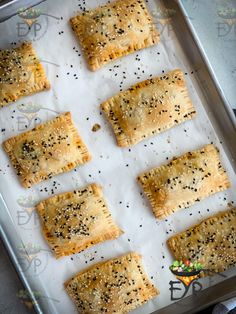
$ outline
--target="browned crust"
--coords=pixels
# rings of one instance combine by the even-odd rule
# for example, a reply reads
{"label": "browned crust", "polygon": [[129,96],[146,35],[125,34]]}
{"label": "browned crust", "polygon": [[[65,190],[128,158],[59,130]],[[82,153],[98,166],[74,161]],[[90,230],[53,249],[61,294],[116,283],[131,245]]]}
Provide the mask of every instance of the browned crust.
{"label": "browned crust", "polygon": [[[41,219],[42,228],[43,234],[48,243],[52,249],[55,256],[57,258],[81,252],[82,251],[101,242],[118,238],[123,232],[114,222],[109,211],[106,203],[103,197],[102,188],[96,184],[92,184],[82,189],[64,193],[54,196],[39,203],[36,207]],[[49,227],[48,218],[46,223],[44,220],[50,212],[50,208],[54,207],[58,205],[58,209],[60,212],[60,204],[64,204],[64,200],[68,200],[72,203],[77,204],[78,200],[77,195],[79,195],[79,200],[83,198],[87,200],[92,197],[95,202],[90,204],[89,210],[93,209],[93,215],[96,216],[96,213],[102,213],[102,217],[96,222],[97,224],[102,223],[104,226],[103,232],[99,231],[99,233],[91,234],[91,236],[82,236],[78,239],[71,236],[71,240],[58,239],[56,236],[52,234],[51,229],[51,223]]]}
{"label": "browned crust", "polygon": [[[222,191],[230,187],[230,183],[226,172],[222,166],[217,148],[213,145],[209,144],[201,149],[187,153],[178,158],[174,158],[169,164],[156,168],[142,174],[137,178],[150,202],[155,216],[159,219],[163,219],[181,208],[186,208],[203,199],[217,192]],[[203,156],[207,156],[206,159],[202,160]],[[207,166],[203,165],[207,160]],[[188,182],[192,182],[190,187]],[[197,162],[201,160],[200,165]],[[188,163],[185,167],[184,163]]]}
{"label": "browned crust", "polygon": [[[164,75],[137,83],[129,88],[129,89],[114,96],[104,102],[100,106],[114,130],[118,146],[123,147],[129,147],[151,136],[155,135],[179,124],[195,117],[196,113],[195,109],[190,100],[183,73],[179,68]],[[145,103],[140,106],[140,98],[145,98]],[[126,104],[123,103],[125,99]],[[156,97],[155,101],[152,100]]]}
{"label": "browned crust", "polygon": [[204,220],[201,222],[189,228],[185,231],[179,233],[168,239],[167,243],[175,259],[180,260],[188,259],[202,263],[204,268],[216,272],[221,272],[236,264],[236,252],[235,248],[236,230],[236,208],[234,208],[217,214]]}
{"label": "browned crust", "polygon": [[[65,283],[65,286],[68,293],[77,306],[80,313],[101,313],[101,308],[103,308],[104,312],[111,313],[116,309],[116,313],[120,314],[127,313],[133,310],[159,294],[159,292],[149,280],[141,262],[141,255],[134,252],[132,252],[120,257],[96,264],[79,273]],[[109,293],[110,299],[106,301],[99,299],[99,308],[97,305],[97,299],[92,296],[92,290],[96,288],[99,292],[98,296],[102,296],[109,289]],[[122,277],[124,272],[123,285],[116,286],[120,288],[109,288],[109,284],[113,284],[115,285],[110,287],[116,287],[115,283],[121,283],[120,274]],[[130,303],[129,300],[133,297],[135,297],[133,301],[136,301]],[[101,280],[104,281],[104,285],[100,286]],[[86,292],[83,288],[83,285],[87,286]],[[111,278],[111,272],[113,273],[114,278]],[[81,305],[80,297],[82,300],[83,305]],[[134,294],[133,290],[137,291]],[[126,280],[130,282],[125,283]],[[91,281],[91,277],[94,279]]]}
{"label": "browned crust", "polygon": [[[144,0],[118,0],[71,18],[70,21],[72,28],[78,37],[88,64],[91,70],[95,71],[107,63],[118,58],[129,54],[133,52],[156,44],[159,40],[160,35],[155,26],[151,16],[146,7]],[[108,27],[108,21],[101,24],[101,19],[104,18],[107,13],[109,13],[109,18],[113,19],[113,25],[119,25],[117,30],[109,29],[108,36],[103,29],[104,24]],[[129,22],[139,25],[141,27],[141,31],[133,29],[131,30],[128,26]],[[92,17],[102,15],[98,21]],[[116,33],[120,28],[125,34]],[[113,38],[109,40],[109,34],[113,34]],[[96,29],[96,36],[93,32],[93,29]],[[98,45],[98,42],[105,44],[103,45]],[[115,15],[119,12],[119,18]],[[127,44],[123,44],[124,40],[126,40]],[[141,32],[143,27],[143,34]]]}
{"label": "browned crust", "polygon": [[[1,72],[1,65],[0,68],[0,76],[1,80],[0,85],[0,107],[4,107],[10,103],[15,101],[23,96],[27,96],[41,91],[50,89],[50,83],[46,76],[45,70],[42,65],[39,61],[36,54],[31,42],[24,42],[19,47],[9,50],[0,50],[0,66],[1,64],[1,58],[4,58],[4,55],[12,54],[15,59],[18,55],[24,57],[18,60],[22,60],[24,64],[21,69],[17,68],[17,64],[11,71],[11,73],[15,71],[15,78],[13,75],[12,79],[17,81],[4,82],[5,78]],[[23,82],[20,81],[20,78],[23,74],[24,71],[29,77],[29,81]],[[6,61],[3,61],[3,67],[4,67]],[[27,61],[29,63],[27,66]]]}
{"label": "browned crust", "polygon": [[[88,151],[72,121],[71,112],[67,112],[51,120],[46,122],[46,123],[38,125],[33,129],[11,138],[3,142],[3,146],[11,161],[13,166],[17,171],[21,183],[23,187],[28,188],[35,184],[47,179],[54,175],[64,172],[69,171],[79,165],[87,162],[92,158]],[[48,167],[47,171],[43,170],[39,170],[38,172],[34,173],[30,170],[26,172],[22,169],[21,164],[18,160],[16,154],[16,150],[21,140],[26,139],[37,132],[42,131],[43,136],[45,128],[53,126],[53,124],[64,125],[69,128],[70,135],[73,135],[73,146],[77,147],[78,159],[72,162],[69,162],[62,167],[57,168],[55,171],[49,171],[50,163],[55,163],[55,160],[48,161]]]}

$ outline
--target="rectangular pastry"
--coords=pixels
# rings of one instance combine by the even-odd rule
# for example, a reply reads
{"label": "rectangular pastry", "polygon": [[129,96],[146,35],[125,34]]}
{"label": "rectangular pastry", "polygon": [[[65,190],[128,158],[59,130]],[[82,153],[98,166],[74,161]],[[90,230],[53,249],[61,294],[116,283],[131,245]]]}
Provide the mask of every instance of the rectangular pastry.
{"label": "rectangular pastry", "polygon": [[80,252],[100,242],[117,238],[123,233],[114,222],[108,209],[104,199],[101,187],[96,184],[92,184],[82,189],[69,192],[54,196],[38,204],[36,208],[40,216],[42,225],[43,233],[47,241],[57,258],[68,255]]}
{"label": "rectangular pastry", "polygon": [[84,13],[74,17],[70,20],[72,28],[79,40],[83,50],[89,66],[91,70],[97,70],[105,64],[113,60],[131,53],[133,52],[153,45],[159,41],[159,33],[156,29],[151,16],[148,11],[144,0],[117,0],[113,2]]}
{"label": "rectangular pastry", "polygon": [[218,149],[213,145],[209,144],[201,149],[187,153],[178,158],[174,158],[169,164],[156,168],[144,173],[137,178],[142,187],[151,204],[154,214],[157,218],[162,219],[182,208],[186,208],[215,193],[226,189],[230,187],[230,183],[226,172],[221,164]]}
{"label": "rectangular pastry", "polygon": [[7,50],[0,50],[0,107],[4,106],[11,102],[15,101],[22,96],[26,96],[40,91],[50,89],[50,84],[48,80],[44,69],[37,56],[35,51],[32,46],[31,42],[27,42],[23,43],[19,47]]}
{"label": "rectangular pastry", "polygon": [[181,260],[188,259],[191,261],[202,263],[204,269],[214,272],[221,272],[232,266],[236,266],[236,208],[227,211],[222,212],[203,221],[199,224],[192,227],[168,239],[167,243],[176,260]]}
{"label": "rectangular pastry", "polygon": [[83,314],[96,313],[111,313],[124,314],[133,310],[159,294],[159,292],[149,280],[145,272],[141,263],[141,256],[136,253],[129,253],[129,254],[101,263],[99,263],[81,272],[65,283],[66,289],[68,293],[77,306],[79,313]]}
{"label": "rectangular pastry", "polygon": [[127,90],[118,94],[101,104],[101,107],[112,126],[119,146],[125,147],[133,145],[149,137],[166,130],[194,117],[196,112],[190,100],[182,71],[177,69],[164,75],[141,82],[132,86]]}
{"label": "rectangular pastry", "polygon": [[43,124],[38,125],[33,129],[11,138],[7,140],[2,144],[16,170],[22,185],[27,188],[43,180],[50,178],[54,175],[71,170],[80,164],[83,164],[92,159],[85,145],[79,135],[72,121],[70,112],[67,112]]}

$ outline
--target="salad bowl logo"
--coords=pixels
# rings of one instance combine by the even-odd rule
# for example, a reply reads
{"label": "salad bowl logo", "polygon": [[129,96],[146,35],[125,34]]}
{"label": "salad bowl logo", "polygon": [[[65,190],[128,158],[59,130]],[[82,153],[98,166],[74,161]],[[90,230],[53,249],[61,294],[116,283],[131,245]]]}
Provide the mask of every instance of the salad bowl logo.
{"label": "salad bowl logo", "polygon": [[18,11],[18,16],[22,18],[24,22],[30,26],[37,21],[37,19],[40,15],[41,14],[41,10],[33,8],[20,8]]}
{"label": "salad bowl logo", "polygon": [[232,8],[226,7],[228,8],[219,8],[217,11],[218,16],[220,17],[224,20],[230,25],[235,24],[236,22],[236,8]]}
{"label": "salad bowl logo", "polygon": [[[190,289],[191,286],[193,294],[195,294],[203,289],[202,284],[197,280],[200,278],[200,274],[203,270],[203,267],[201,263],[196,262],[192,262],[189,260],[185,260],[183,261],[174,261],[170,267],[169,268],[173,275],[174,274],[177,280],[178,281],[171,281],[169,282],[170,286],[169,290],[171,291],[171,300],[174,301],[184,298]],[[183,288],[183,293],[180,295],[176,296],[175,293],[176,291],[180,292]],[[179,287],[182,286],[181,288]]]}

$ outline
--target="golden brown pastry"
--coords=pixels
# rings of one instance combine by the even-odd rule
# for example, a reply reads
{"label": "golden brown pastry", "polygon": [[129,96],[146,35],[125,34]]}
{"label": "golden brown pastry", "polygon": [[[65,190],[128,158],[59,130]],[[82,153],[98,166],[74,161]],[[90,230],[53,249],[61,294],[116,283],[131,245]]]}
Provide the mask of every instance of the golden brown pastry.
{"label": "golden brown pastry", "polygon": [[57,258],[68,255],[80,252],[89,247],[103,241],[115,239],[121,235],[123,231],[119,229],[113,221],[104,199],[101,187],[96,184],[92,184],[82,189],[69,192],[54,196],[38,204],[36,207],[41,219],[43,229],[43,233],[47,241]]}
{"label": "golden brown pastry", "polygon": [[148,11],[144,0],[117,0],[97,8],[74,17],[70,20],[73,30],[78,37],[89,66],[91,70],[97,70],[105,64],[113,60],[136,51],[150,46],[156,44],[159,40],[159,34],[155,27],[151,16]]}
{"label": "golden brown pastry", "polygon": [[223,212],[222,212],[203,221],[199,224],[192,227],[170,238],[167,242],[176,260],[181,260],[188,259],[202,264],[204,269],[214,272],[221,272],[232,266],[236,265],[236,208]]}
{"label": "golden brown pastry", "polygon": [[230,183],[226,172],[222,166],[217,148],[213,145],[207,145],[201,149],[191,152],[189,152],[178,158],[174,158],[169,164],[156,168],[144,173],[137,178],[142,187],[151,204],[154,214],[157,218],[162,219],[182,208],[186,208],[215,193],[226,189],[230,187]]}
{"label": "golden brown pastry", "polygon": [[11,138],[7,140],[2,144],[11,161],[13,166],[16,170],[23,187],[30,187],[34,184],[38,183],[43,180],[50,178],[54,175],[71,170],[80,164],[83,164],[92,159],[85,145],[79,135],[72,121],[70,112],[67,112],[43,124],[38,125],[33,129]]}
{"label": "golden brown pastry", "polygon": [[50,89],[50,84],[47,78],[43,67],[38,58],[34,49],[33,48],[31,43],[27,42],[20,45],[19,47],[7,50],[0,50],[0,107],[4,106],[11,102],[15,101],[22,96],[26,96],[40,91]]}
{"label": "golden brown pastry", "polygon": [[132,86],[127,90],[118,94],[101,104],[101,107],[112,126],[115,133],[118,145],[124,147],[133,145],[144,139],[166,130],[194,117],[196,112],[190,100],[182,71],[178,69],[161,76],[138,83]]}
{"label": "golden brown pastry", "polygon": [[145,272],[141,263],[141,256],[136,253],[129,253],[129,254],[101,263],[99,263],[81,272],[65,283],[66,289],[70,296],[77,306],[79,313],[83,314],[98,313],[112,313],[123,314],[128,313],[149,300],[159,294],[159,292],[149,280]]}

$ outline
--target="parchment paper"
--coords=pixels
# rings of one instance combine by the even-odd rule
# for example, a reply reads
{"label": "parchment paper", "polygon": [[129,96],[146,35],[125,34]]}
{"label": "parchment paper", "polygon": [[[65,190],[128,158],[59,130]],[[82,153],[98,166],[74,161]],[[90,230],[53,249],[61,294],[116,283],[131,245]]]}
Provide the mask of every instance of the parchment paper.
{"label": "parchment paper", "polygon": [[[171,303],[169,287],[169,280],[176,280],[168,269],[173,260],[166,246],[166,240],[171,236],[221,210],[227,209],[228,204],[236,200],[234,193],[236,186],[236,180],[230,164],[214,131],[198,93],[199,88],[193,75],[199,66],[189,64],[175,36],[170,19],[164,18],[160,14],[159,2],[148,1],[148,5],[154,16],[155,22],[161,33],[161,42],[154,47],[146,49],[111,63],[95,73],[88,71],[80,47],[68,23],[69,18],[79,11],[92,8],[106,2],[102,1],[50,0],[36,7],[43,13],[51,16],[42,15],[38,17],[27,36],[21,35],[27,32],[26,25],[29,21],[16,16],[0,25],[0,48],[14,47],[19,41],[31,40],[45,68],[53,89],[49,91],[23,98],[0,111],[0,131],[2,141],[25,130],[31,129],[38,123],[46,121],[65,111],[71,111],[78,130],[88,147],[93,157],[92,161],[70,172],[52,178],[27,190],[21,187],[14,171],[1,147],[0,152],[0,176],[1,192],[7,204],[17,230],[15,237],[21,237],[29,255],[25,255],[22,247],[17,250],[25,274],[33,283],[34,289],[42,294],[38,301],[47,309],[45,313],[76,313],[75,307],[64,290],[63,283],[76,273],[97,262],[118,256],[131,251],[142,253],[144,266],[149,276],[160,291],[160,295],[134,313],[150,313]],[[130,149],[119,148],[116,144],[112,129],[99,109],[99,104],[116,93],[138,82],[178,67],[187,73],[186,78],[191,98],[197,110],[197,117],[192,120],[138,144]],[[72,190],[96,181],[103,186],[104,194],[115,221],[126,232],[119,239],[100,244],[79,254],[58,260],[53,257],[41,234],[38,218],[33,209],[34,204],[54,194]],[[219,147],[222,158],[233,186],[225,192],[219,193],[187,209],[181,210],[165,220],[159,221],[155,219],[148,202],[140,193],[142,192],[136,181],[137,175],[145,170],[167,163],[170,159],[187,151],[197,149],[212,141]],[[219,275],[201,280],[205,287],[226,279]],[[95,123],[100,123],[101,129],[96,133],[91,130]],[[224,273],[229,277],[235,273],[235,268]]]}

